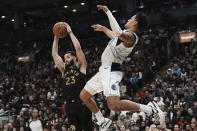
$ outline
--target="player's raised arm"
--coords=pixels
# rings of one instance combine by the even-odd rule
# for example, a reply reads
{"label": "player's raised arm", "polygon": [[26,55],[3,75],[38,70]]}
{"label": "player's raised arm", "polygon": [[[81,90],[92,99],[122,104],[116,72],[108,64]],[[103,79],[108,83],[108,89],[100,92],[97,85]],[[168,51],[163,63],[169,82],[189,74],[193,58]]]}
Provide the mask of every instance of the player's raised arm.
{"label": "player's raised arm", "polygon": [[91,26],[94,30],[95,31],[101,31],[105,33],[110,39],[112,39],[116,37],[115,33],[111,31],[111,30],[104,26],[97,24],[95,24]]}
{"label": "player's raised arm", "polygon": [[109,20],[110,25],[113,32],[118,36],[120,36],[122,34],[122,30],[114,17],[111,12],[108,8],[107,6],[101,5],[97,5],[98,10],[104,11],[107,15]]}
{"label": "player's raised arm", "polygon": [[107,15],[109,20],[110,25],[112,30],[119,39],[123,41],[124,45],[127,47],[132,47],[135,42],[135,38],[131,33],[127,32],[123,32],[118,23],[114,17],[111,12],[108,8],[107,6],[101,5],[97,5],[98,10],[104,11]]}
{"label": "player's raised arm", "polygon": [[78,40],[73,33],[70,27],[67,23],[65,23],[67,28],[68,34],[69,34],[73,44],[76,51],[76,54],[79,62],[80,70],[82,73],[86,74],[87,62],[84,54],[81,48],[80,42]]}
{"label": "player's raised arm", "polygon": [[64,65],[65,65],[62,59],[59,55],[58,52],[58,46],[59,38],[58,38],[55,36],[54,35],[54,39],[52,47],[52,56],[55,63],[55,65],[63,74],[64,69]]}

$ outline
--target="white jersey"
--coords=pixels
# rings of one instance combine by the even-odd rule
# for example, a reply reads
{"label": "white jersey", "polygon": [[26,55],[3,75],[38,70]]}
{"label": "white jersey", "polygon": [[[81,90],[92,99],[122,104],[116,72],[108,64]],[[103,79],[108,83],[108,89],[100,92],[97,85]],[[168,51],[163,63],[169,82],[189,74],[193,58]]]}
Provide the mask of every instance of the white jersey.
{"label": "white jersey", "polygon": [[42,124],[40,120],[38,120],[30,122],[30,125],[29,126],[32,131],[43,131]]}
{"label": "white jersey", "polygon": [[117,63],[122,64],[124,59],[130,54],[137,43],[139,38],[138,37],[135,33],[127,30],[122,31],[125,32],[131,32],[136,38],[136,40],[133,46],[129,48],[125,47],[122,42],[117,46],[116,46],[118,41],[118,37],[114,38],[109,42],[107,47],[105,49],[101,57],[102,66],[103,65],[111,65],[113,63]]}
{"label": "white jersey", "polygon": [[[112,63],[117,63],[122,64],[124,59],[130,54],[137,43],[138,42],[138,38],[136,34],[132,32],[131,32],[136,38],[136,40],[133,46],[129,48],[125,47],[122,42],[118,45],[117,46],[118,38],[115,38],[110,41],[107,46],[102,55],[101,60],[102,64],[99,69],[99,73],[98,71],[86,84],[84,88],[92,95],[94,95],[103,91],[104,96],[108,97],[109,96],[120,96],[120,91],[119,84],[121,81],[123,77],[123,72],[118,70],[116,71],[111,71],[112,69]],[[124,30],[125,33],[128,30]]]}

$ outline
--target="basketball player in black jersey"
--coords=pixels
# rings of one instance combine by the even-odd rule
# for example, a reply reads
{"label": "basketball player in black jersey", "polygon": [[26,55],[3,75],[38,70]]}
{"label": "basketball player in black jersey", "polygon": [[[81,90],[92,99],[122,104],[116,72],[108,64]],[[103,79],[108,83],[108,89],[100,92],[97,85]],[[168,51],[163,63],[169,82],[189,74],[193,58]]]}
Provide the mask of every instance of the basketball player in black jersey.
{"label": "basketball player in black jersey", "polygon": [[67,52],[64,56],[64,62],[62,59],[58,54],[58,42],[59,40],[55,35],[52,48],[52,53],[53,59],[57,68],[59,69],[62,74],[62,78],[64,83],[63,88],[63,93],[66,103],[65,107],[65,111],[68,117],[69,123],[73,126],[75,126],[77,131],[92,131],[92,115],[90,111],[88,109],[82,102],[79,97],[79,95],[81,91],[86,83],[86,76],[87,62],[84,54],[81,48],[80,44],[78,40],[73,33],[70,27],[67,23],[65,23],[68,33],[69,34],[76,52]]}

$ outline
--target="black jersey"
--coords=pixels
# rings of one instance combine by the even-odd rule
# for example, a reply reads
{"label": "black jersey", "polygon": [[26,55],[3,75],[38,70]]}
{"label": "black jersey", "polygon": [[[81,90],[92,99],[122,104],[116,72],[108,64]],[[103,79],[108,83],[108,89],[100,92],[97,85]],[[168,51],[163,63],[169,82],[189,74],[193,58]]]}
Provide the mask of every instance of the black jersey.
{"label": "black jersey", "polygon": [[70,66],[72,67],[68,67],[70,68],[64,71],[63,80],[63,93],[65,100],[78,100],[79,98],[80,93],[84,86],[85,86],[86,82],[86,75],[80,72],[79,68],[78,68],[75,66]]}

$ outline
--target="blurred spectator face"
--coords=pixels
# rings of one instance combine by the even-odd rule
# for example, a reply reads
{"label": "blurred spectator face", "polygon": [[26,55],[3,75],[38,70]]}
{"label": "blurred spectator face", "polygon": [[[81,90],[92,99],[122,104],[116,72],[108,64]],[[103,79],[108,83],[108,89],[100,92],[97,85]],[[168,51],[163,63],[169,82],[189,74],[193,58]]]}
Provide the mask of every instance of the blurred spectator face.
{"label": "blurred spectator face", "polygon": [[131,131],[134,131],[134,126],[131,126]]}
{"label": "blurred spectator face", "polygon": [[196,129],[197,127],[197,122],[195,118],[192,118],[191,124],[191,128],[194,129]]}
{"label": "blurred spectator face", "polygon": [[142,128],[143,127],[145,126],[145,122],[143,120],[141,123]]}
{"label": "blurred spectator face", "polygon": [[157,125],[152,124],[149,129],[149,131],[159,131],[156,126]]}
{"label": "blurred spectator face", "polygon": [[114,120],[112,124],[113,126],[117,126],[117,124]]}
{"label": "blurred spectator face", "polygon": [[13,125],[10,123],[8,123],[8,128],[13,128]]}
{"label": "blurred spectator face", "polygon": [[181,121],[184,121],[184,117],[181,117]]}
{"label": "blurred spectator face", "polygon": [[37,111],[39,110],[35,109],[32,111],[32,115],[33,119],[37,119],[38,117],[39,112]]}
{"label": "blurred spectator face", "polygon": [[197,102],[194,102],[194,108],[197,109]]}
{"label": "blurred spectator face", "polygon": [[68,118],[66,118],[65,121],[65,123],[68,123]]}
{"label": "blurred spectator face", "polygon": [[71,53],[68,53],[64,55],[65,64],[66,66],[70,66],[74,64],[74,59],[76,59],[76,57],[71,55]]}
{"label": "blurred spectator face", "polygon": [[131,124],[131,126],[135,125],[135,121],[132,120],[130,124]]}
{"label": "blurred spectator face", "polygon": [[178,117],[181,116],[181,111],[179,110],[178,109],[177,114]]}
{"label": "blurred spectator face", "polygon": [[178,125],[174,125],[174,131],[180,131],[180,129]]}
{"label": "blurred spectator face", "polygon": [[174,67],[175,69],[179,67],[178,66],[177,64],[174,64]]}
{"label": "blurred spectator face", "polygon": [[188,110],[188,114],[191,115],[193,115],[193,111],[190,107]]}
{"label": "blurred spectator face", "polygon": [[17,115],[17,120],[20,120],[20,115]]}
{"label": "blurred spectator face", "polygon": [[134,127],[134,131],[139,131],[140,128],[136,125]]}
{"label": "blurred spectator face", "polygon": [[173,75],[172,78],[174,81],[176,79],[176,75]]}
{"label": "blurred spectator face", "polygon": [[31,108],[28,110],[30,115],[32,113],[32,109]]}
{"label": "blurred spectator face", "polygon": [[120,127],[120,131],[125,131],[126,130],[124,125],[121,125]]}
{"label": "blurred spectator face", "polygon": [[64,126],[62,126],[62,131],[66,131],[66,127]]}
{"label": "blurred spectator face", "polygon": [[195,123],[191,123],[191,128],[194,129],[197,127]]}
{"label": "blurred spectator face", "polygon": [[170,121],[169,117],[165,117],[165,122],[167,123],[171,122]]}
{"label": "blurred spectator face", "polygon": [[58,118],[58,114],[55,114],[55,118],[57,119]]}
{"label": "blurred spectator face", "polygon": [[59,121],[61,124],[63,121],[63,120],[60,116]]}
{"label": "blurred spectator face", "polygon": [[149,127],[147,126],[146,125],[146,130],[144,131],[149,131]]}
{"label": "blurred spectator face", "polygon": [[47,114],[50,114],[50,110],[48,108],[47,110]]}
{"label": "blurred spectator face", "polygon": [[39,116],[43,115],[42,114],[42,111],[39,111]]}
{"label": "blurred spectator face", "polygon": [[20,114],[21,118],[22,116],[23,118],[24,112],[21,111]]}

